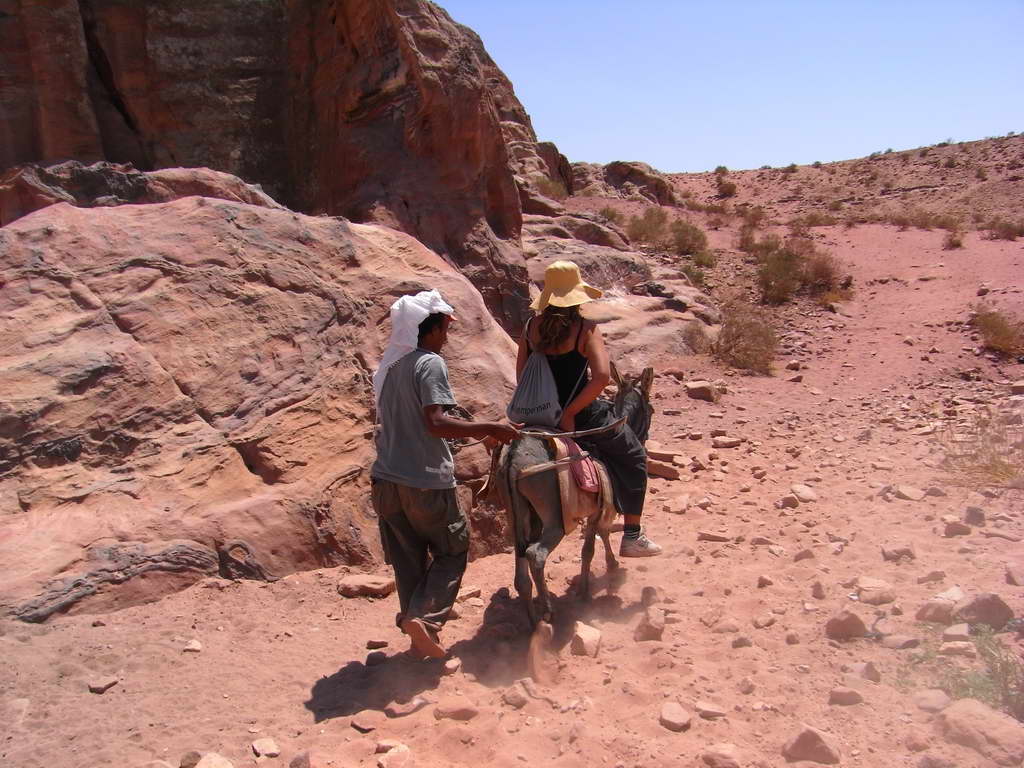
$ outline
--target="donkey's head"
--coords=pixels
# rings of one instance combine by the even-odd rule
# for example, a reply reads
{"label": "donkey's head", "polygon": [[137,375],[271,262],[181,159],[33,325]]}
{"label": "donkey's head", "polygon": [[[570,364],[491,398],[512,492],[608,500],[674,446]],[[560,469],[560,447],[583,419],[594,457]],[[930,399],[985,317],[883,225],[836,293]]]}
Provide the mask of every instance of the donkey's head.
{"label": "donkey's head", "polygon": [[638,376],[620,375],[613,362],[611,368],[611,376],[617,388],[614,404],[614,412],[617,416],[625,416],[627,423],[641,442],[647,442],[653,411],[650,401],[650,396],[653,379],[653,368],[647,367]]}

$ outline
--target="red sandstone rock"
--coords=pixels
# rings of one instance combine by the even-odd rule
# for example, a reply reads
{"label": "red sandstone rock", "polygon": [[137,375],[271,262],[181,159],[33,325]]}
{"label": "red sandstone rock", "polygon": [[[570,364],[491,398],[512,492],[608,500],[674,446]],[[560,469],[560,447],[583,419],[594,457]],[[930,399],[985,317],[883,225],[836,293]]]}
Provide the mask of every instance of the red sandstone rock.
{"label": "red sandstone rock", "polygon": [[[401,293],[436,286],[459,311],[446,354],[459,403],[478,417],[497,418],[512,383],[513,344],[488,315],[478,293],[451,266],[408,236],[382,228],[226,201],[192,197],[162,204],[86,209],[59,203],[0,228],[0,269],[6,282],[0,294],[0,388],[4,393],[0,452],[0,555],[6,569],[0,601],[24,619],[40,620],[87,597],[92,611],[148,600],[212,574],[265,579],[327,564],[371,564],[379,555],[375,522],[369,512],[367,471],[371,458],[372,392],[368,378],[388,337],[388,305]],[[24,525],[27,515],[41,519],[60,510],[60,525]]]}

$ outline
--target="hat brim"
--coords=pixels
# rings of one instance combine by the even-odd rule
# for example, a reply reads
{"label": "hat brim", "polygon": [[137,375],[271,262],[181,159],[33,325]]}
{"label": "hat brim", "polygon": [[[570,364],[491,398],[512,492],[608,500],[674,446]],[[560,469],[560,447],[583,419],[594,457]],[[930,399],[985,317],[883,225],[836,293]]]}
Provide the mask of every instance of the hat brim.
{"label": "hat brim", "polygon": [[537,312],[543,311],[547,306],[568,307],[581,305],[602,297],[604,291],[582,282],[561,293],[553,292],[547,289],[541,292],[531,304],[531,308]]}

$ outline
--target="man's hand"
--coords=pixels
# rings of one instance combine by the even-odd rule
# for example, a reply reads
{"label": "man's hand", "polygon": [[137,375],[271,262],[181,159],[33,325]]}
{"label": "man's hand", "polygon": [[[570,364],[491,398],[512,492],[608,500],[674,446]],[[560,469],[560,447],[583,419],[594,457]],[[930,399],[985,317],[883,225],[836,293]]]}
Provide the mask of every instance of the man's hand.
{"label": "man's hand", "polygon": [[489,431],[489,437],[502,444],[506,444],[520,437],[520,429],[521,425],[512,424],[494,423]]}

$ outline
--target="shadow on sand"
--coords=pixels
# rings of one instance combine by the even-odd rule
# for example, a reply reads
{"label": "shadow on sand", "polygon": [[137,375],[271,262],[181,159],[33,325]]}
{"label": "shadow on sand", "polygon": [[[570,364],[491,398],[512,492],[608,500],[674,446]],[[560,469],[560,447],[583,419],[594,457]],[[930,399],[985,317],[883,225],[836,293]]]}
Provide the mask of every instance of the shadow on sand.
{"label": "shadow on sand", "polygon": [[[351,661],[332,675],[317,680],[305,705],[313,714],[316,722],[355,714],[364,710],[383,710],[393,702],[404,704],[424,692],[435,689],[444,673],[442,661],[418,661],[406,653],[397,653],[378,665],[368,666],[360,661]],[[462,660],[462,671],[486,687],[504,687],[528,675],[526,658],[531,629],[522,603],[504,587],[491,595],[476,633],[472,637],[455,643],[449,648],[450,656]],[[554,621],[553,649],[562,651],[571,640],[575,622],[596,620],[627,624],[643,607],[637,602],[626,605],[616,593],[626,580],[626,570],[621,567],[617,570],[591,579],[592,592],[599,595],[588,601],[579,600],[575,591],[575,579],[567,594],[553,597]]]}

